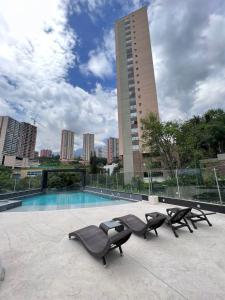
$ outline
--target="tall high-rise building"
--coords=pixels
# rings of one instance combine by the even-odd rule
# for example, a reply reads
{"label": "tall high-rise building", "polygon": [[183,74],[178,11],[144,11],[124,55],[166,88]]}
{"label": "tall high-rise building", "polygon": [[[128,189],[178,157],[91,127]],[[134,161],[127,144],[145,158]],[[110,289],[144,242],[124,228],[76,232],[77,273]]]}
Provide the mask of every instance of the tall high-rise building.
{"label": "tall high-rise building", "polygon": [[153,65],[147,12],[147,8],[144,7],[117,21],[115,26],[116,46],[117,81],[118,114],[119,128],[119,151],[123,158],[124,172],[128,173],[132,176],[143,171],[143,152],[141,142],[142,130],[141,119],[145,117],[149,112],[154,112],[158,117],[158,106]]}
{"label": "tall high-rise building", "polygon": [[95,153],[94,152],[94,134],[86,133],[87,134],[83,134],[83,158],[84,160],[89,162],[90,160],[91,154]]}
{"label": "tall high-rise building", "polygon": [[118,138],[116,138],[110,137],[107,141],[107,162],[108,164],[112,164],[115,160],[119,158],[119,142]]}
{"label": "tall high-rise building", "polygon": [[3,162],[4,155],[17,156],[18,154],[19,146],[20,142],[21,132],[20,122],[17,121],[10,117],[6,116],[0,116],[0,166]]}
{"label": "tall high-rise building", "polygon": [[61,144],[60,159],[63,160],[72,160],[74,157],[74,132],[73,132],[69,130],[62,130],[61,137]]}
{"label": "tall high-rise building", "polygon": [[22,122],[20,126],[21,130],[21,135],[19,149],[19,156],[22,157],[32,159],[34,159],[35,155],[35,149],[37,133],[37,127],[28,123]]}
{"label": "tall high-rise building", "polygon": [[42,149],[40,152],[40,157],[51,158],[52,156],[52,150],[48,149]]}

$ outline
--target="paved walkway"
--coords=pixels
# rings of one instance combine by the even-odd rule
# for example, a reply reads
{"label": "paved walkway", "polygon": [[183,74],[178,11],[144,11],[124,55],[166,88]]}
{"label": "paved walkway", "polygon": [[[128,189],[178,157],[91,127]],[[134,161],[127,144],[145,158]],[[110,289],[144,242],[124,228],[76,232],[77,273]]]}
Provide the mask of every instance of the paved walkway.
{"label": "paved walkway", "polygon": [[114,217],[130,213],[136,214],[144,220],[144,213],[152,211],[158,211],[165,212],[165,208],[172,207],[165,204],[151,205],[147,203],[131,203],[121,205],[58,211],[32,212],[11,212],[0,213],[0,255],[6,271],[5,281],[0,282],[0,299],[9,300],[40,300],[95,299],[197,299],[225,299],[225,215],[216,214],[209,217],[214,227],[201,223],[192,235],[185,229],[181,229],[179,233],[180,237],[176,239],[170,229],[164,226],[159,229],[159,238],[150,233],[148,240],[133,235],[123,247],[124,257],[119,257],[119,251],[114,251],[107,257],[108,267],[104,268],[101,260],[95,259],[85,251],[78,241],[69,240],[67,236],[69,232],[86,225],[93,224],[99,225],[101,221],[108,220]]}

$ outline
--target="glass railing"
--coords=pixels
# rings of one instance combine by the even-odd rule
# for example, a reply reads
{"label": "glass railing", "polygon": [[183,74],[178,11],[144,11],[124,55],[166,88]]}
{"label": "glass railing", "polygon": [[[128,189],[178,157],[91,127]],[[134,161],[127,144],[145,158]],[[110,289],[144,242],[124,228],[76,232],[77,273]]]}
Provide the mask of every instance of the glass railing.
{"label": "glass railing", "polygon": [[146,194],[147,195],[155,195],[167,197],[185,199],[197,201],[221,204],[225,205],[225,168],[220,170],[215,168],[211,169],[195,169],[185,168],[187,169],[163,170],[165,169],[149,170],[148,172],[132,174],[133,173],[116,173],[111,175],[107,174],[88,174],[86,177],[86,185],[99,188],[103,188],[122,192]]}
{"label": "glass railing", "polygon": [[0,194],[4,194],[8,193],[17,192],[35,189],[41,188],[41,183],[42,177],[40,176],[33,176],[35,177],[16,178],[5,178],[0,180]]}

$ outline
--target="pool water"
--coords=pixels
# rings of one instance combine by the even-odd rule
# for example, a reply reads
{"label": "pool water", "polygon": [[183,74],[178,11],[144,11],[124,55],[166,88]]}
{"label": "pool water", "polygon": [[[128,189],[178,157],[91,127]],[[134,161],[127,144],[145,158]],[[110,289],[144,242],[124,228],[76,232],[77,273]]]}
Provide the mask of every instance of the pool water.
{"label": "pool water", "polygon": [[124,204],[129,202],[125,200],[119,200],[101,196],[85,192],[64,192],[62,193],[52,193],[33,196],[29,198],[25,198],[22,202],[22,206],[9,210],[10,211],[39,211],[52,210],[67,209],[80,208],[96,206],[105,206],[109,205]]}

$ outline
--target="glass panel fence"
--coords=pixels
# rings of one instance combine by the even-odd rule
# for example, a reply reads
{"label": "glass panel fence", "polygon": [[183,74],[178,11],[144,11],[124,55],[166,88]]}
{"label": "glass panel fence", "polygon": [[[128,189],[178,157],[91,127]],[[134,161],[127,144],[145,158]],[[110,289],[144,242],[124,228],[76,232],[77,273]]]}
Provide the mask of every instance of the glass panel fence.
{"label": "glass panel fence", "polygon": [[162,169],[152,170],[140,173],[115,173],[110,175],[108,174],[88,174],[86,180],[87,185],[100,188],[105,188],[121,192],[134,193],[138,193],[148,195],[155,195],[176,198],[200,201],[214,203],[225,204],[225,169],[191,169],[187,168],[183,169],[166,170]]}

